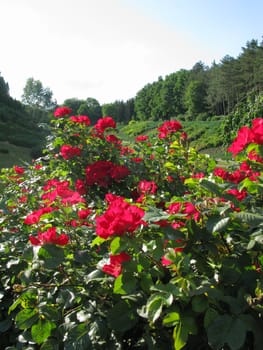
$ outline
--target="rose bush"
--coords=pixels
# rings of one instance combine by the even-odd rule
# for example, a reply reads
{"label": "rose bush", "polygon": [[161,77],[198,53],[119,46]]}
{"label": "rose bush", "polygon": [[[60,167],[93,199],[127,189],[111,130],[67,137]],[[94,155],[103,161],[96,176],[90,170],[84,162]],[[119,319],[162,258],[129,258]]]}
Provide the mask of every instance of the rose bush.
{"label": "rose bush", "polygon": [[130,145],[119,140],[114,119],[105,116],[92,127],[87,116],[71,116],[70,108],[62,107],[56,110],[51,121],[52,131],[43,157],[24,167],[1,170],[0,259],[0,328],[2,349],[106,349],[232,349],[261,349],[262,340],[263,258],[262,250],[263,238],[263,146],[262,131],[263,119],[256,119],[250,128],[242,129],[229,149],[236,159],[222,168],[206,155],[198,153],[188,145],[187,137],[179,121],[167,121],[158,129],[155,137],[140,135]]}

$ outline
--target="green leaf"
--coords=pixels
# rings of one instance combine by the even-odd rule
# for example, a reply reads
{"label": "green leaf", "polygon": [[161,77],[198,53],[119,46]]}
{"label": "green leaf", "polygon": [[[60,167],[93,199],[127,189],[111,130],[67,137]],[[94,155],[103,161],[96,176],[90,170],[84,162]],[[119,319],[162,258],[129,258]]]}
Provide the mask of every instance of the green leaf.
{"label": "green leaf", "polygon": [[21,301],[21,297],[19,298],[10,306],[8,310],[8,314],[9,314],[14,310],[15,310],[18,305],[20,305]]}
{"label": "green leaf", "polygon": [[121,244],[120,245],[121,238],[118,236],[114,238],[111,243],[110,246],[111,253],[114,255],[118,254],[120,252]]}
{"label": "green leaf", "polygon": [[107,317],[110,328],[111,328],[119,332],[124,332],[132,328],[137,322],[138,318],[136,310],[131,307],[127,300],[122,300],[114,305],[112,309],[109,310],[108,315]]}
{"label": "green leaf", "polygon": [[146,308],[147,315],[149,320],[150,321],[154,323],[160,316],[162,312],[163,304],[164,306],[164,301],[162,297],[158,295],[154,295],[147,303]]}
{"label": "green leaf", "polygon": [[40,350],[59,350],[59,346],[58,341],[57,339],[48,339],[46,342],[41,345]]}
{"label": "green leaf", "polygon": [[252,315],[246,314],[241,314],[239,317],[245,324],[248,331],[254,332],[253,333],[254,338],[254,342],[253,346],[254,346],[253,350],[260,350],[262,349],[263,339],[262,328],[262,324],[258,322],[258,319],[252,317]]}
{"label": "green leaf", "polygon": [[172,312],[168,313],[164,318],[163,321],[163,325],[167,327],[176,326],[180,321],[180,314],[177,312]]}
{"label": "green leaf", "polygon": [[181,321],[178,322],[174,329],[173,333],[174,345],[174,349],[179,350],[183,348],[186,344],[188,339],[189,334],[197,334],[197,328],[196,323],[194,318],[189,316],[184,316],[186,317],[182,317]]}
{"label": "green leaf", "polygon": [[210,217],[207,222],[207,230],[212,233],[219,232],[223,231],[227,226],[230,219],[229,217],[223,218],[216,216],[212,216],[214,217]]}
{"label": "green leaf", "polygon": [[90,248],[92,248],[97,245],[99,246],[100,245],[106,241],[106,240],[98,236],[92,241],[92,242],[90,246],[92,247]]}
{"label": "green leaf", "polygon": [[215,309],[211,308],[208,308],[205,314],[204,321],[204,327],[207,329],[209,326],[214,320],[214,319],[218,317],[218,313]]}
{"label": "green leaf", "polygon": [[69,331],[67,340],[65,343],[65,347],[63,347],[67,350],[72,350],[76,349],[81,350],[92,349],[92,345],[90,339],[89,332],[89,328],[88,328],[86,323],[81,323],[76,326]]}
{"label": "green leaf", "polygon": [[175,350],[179,350],[183,348],[186,344],[188,338],[188,334],[182,329],[182,325],[180,321],[175,327],[173,333],[174,344],[174,348]]}
{"label": "green leaf", "polygon": [[214,194],[219,197],[222,197],[222,191],[218,185],[213,182],[209,181],[205,179],[201,179],[200,184],[201,186],[210,192]]}
{"label": "green leaf", "polygon": [[150,210],[146,211],[144,216],[143,220],[147,222],[155,222],[169,218],[170,215],[166,213],[162,210],[154,207],[151,207]]}
{"label": "green leaf", "polygon": [[205,311],[208,307],[208,302],[207,298],[203,295],[197,295],[199,296],[194,296],[192,300],[192,309],[194,312],[201,313]]}
{"label": "green leaf", "polygon": [[234,214],[236,218],[237,218],[253,227],[257,227],[258,225],[263,224],[263,215],[255,214],[248,212],[243,211]]}
{"label": "green leaf", "polygon": [[58,308],[50,305],[41,305],[39,308],[40,313],[46,317],[44,318],[54,321],[58,321],[60,317],[60,313]]}
{"label": "green leaf", "polygon": [[140,283],[140,287],[141,287],[143,291],[148,292],[151,287],[153,283],[152,277],[150,273],[143,273],[141,274]]}
{"label": "green leaf", "polygon": [[177,167],[174,163],[170,162],[166,162],[164,165],[164,167],[170,170],[172,170],[176,171],[177,169]]}
{"label": "green leaf", "polygon": [[247,250],[249,250],[253,249],[256,243],[256,241],[252,239],[253,240],[250,240],[247,246]]}
{"label": "green leaf", "polygon": [[49,269],[53,269],[56,268],[63,262],[64,258],[64,249],[58,246],[51,244],[46,244],[40,248],[38,253],[38,257],[44,261],[44,266]]}
{"label": "green leaf", "polygon": [[85,276],[84,277],[84,281],[87,283],[94,281],[100,281],[105,279],[105,274],[99,269],[97,269],[93,271],[92,272]]}
{"label": "green leaf", "polygon": [[24,309],[19,312],[16,316],[15,320],[19,329],[27,329],[31,327],[37,321],[39,317],[38,310],[34,308],[35,309]]}
{"label": "green leaf", "polygon": [[245,341],[247,329],[244,322],[238,318],[233,318],[228,315],[220,315],[211,323],[207,330],[208,339],[209,345],[216,349],[220,349],[226,344],[228,344],[231,350],[238,350],[241,348]]}
{"label": "green leaf", "polygon": [[124,275],[122,274],[118,276],[115,280],[114,285],[114,293],[117,294],[124,294],[122,295],[133,293],[136,287],[136,280],[133,275],[132,273],[125,273]]}
{"label": "green leaf", "polygon": [[44,319],[40,318],[37,323],[32,326],[31,331],[32,338],[37,344],[41,344],[50,336],[51,332],[52,329],[55,328],[55,324],[46,319]]}
{"label": "green leaf", "polygon": [[186,316],[182,317],[182,326],[184,331],[188,334],[197,334],[198,331],[195,319],[193,317],[189,316]]}
{"label": "green leaf", "polygon": [[257,243],[262,244],[263,244],[263,234],[256,234],[258,235],[253,235],[254,238]]}
{"label": "green leaf", "polygon": [[23,258],[26,260],[31,262],[33,259],[33,246],[28,246],[27,248],[26,246],[23,252]]}

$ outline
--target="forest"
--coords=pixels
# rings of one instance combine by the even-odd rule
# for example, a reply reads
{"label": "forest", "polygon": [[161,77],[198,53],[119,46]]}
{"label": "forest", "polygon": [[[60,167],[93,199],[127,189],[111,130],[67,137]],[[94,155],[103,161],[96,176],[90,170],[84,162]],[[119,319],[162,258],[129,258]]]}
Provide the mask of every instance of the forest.
{"label": "forest", "polygon": [[[210,67],[199,61],[189,70],[181,69],[164,77],[160,76],[156,81],[148,83],[139,90],[135,97],[126,101],[116,100],[111,103],[101,105],[94,97],[87,97],[87,99],[69,98],[65,100],[63,104],[71,108],[74,114],[83,115],[88,115],[93,125],[100,117],[108,115],[121,125],[126,125],[131,121],[162,121],[176,118],[182,121],[208,121],[215,116],[221,116],[223,141],[230,142],[233,135],[241,125],[248,124],[257,114],[262,112],[263,68],[263,41],[252,39],[246,43],[238,57],[224,56],[219,63],[213,62]],[[31,151],[31,156],[35,157],[39,154],[48,132],[45,128],[45,124],[49,119],[50,114],[57,105],[50,88],[43,87],[41,82],[31,78],[27,80],[21,102],[10,97],[8,84],[0,73],[0,141],[7,141],[18,146],[30,147]],[[4,153],[6,151],[1,147],[0,152]]]}

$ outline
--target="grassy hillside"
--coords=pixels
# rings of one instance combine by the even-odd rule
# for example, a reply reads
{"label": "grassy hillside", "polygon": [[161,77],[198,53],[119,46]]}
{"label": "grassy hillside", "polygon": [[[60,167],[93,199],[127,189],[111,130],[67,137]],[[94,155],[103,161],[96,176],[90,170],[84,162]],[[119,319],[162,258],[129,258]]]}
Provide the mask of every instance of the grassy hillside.
{"label": "grassy hillside", "polygon": [[5,167],[9,167],[24,161],[29,161],[33,158],[39,157],[41,153],[41,148],[44,143],[47,132],[44,128],[40,128],[39,124],[44,123],[48,121],[47,112],[36,108],[25,106],[10,97],[6,97],[5,99],[0,100],[0,168]]}
{"label": "grassy hillside", "polygon": [[16,146],[7,142],[0,142],[0,168],[11,167],[14,165],[23,165],[24,162],[30,162],[30,164],[32,159],[31,152],[31,148],[22,147],[20,146]]}
{"label": "grassy hillside", "polygon": [[[226,158],[227,156],[225,150],[226,147],[222,145],[222,133],[221,128],[222,122],[222,118],[218,117],[214,117],[209,120],[204,121],[200,120],[192,121],[180,121],[188,135],[191,147],[194,147],[201,152],[207,153],[215,157]],[[13,144],[9,141],[0,141],[0,168],[7,167],[11,167],[16,164],[21,164],[24,162],[31,162],[32,158],[32,148],[22,147]],[[119,136],[124,140],[131,140],[136,136],[144,134],[151,135],[157,135],[158,131],[156,130],[164,121],[155,121],[149,120],[147,121],[131,121],[126,125],[119,125],[118,130]],[[19,136],[24,139],[24,135],[22,134]]]}
{"label": "grassy hillside", "polygon": [[[216,157],[226,157],[226,147],[222,143],[222,135],[221,126],[223,121],[223,117],[217,116],[205,121],[200,120],[190,121],[186,121],[180,120],[181,123],[188,136],[189,141],[191,146],[195,148],[199,151],[204,152]],[[119,132],[120,136],[124,139],[130,139],[136,136],[144,134],[147,135],[156,135],[157,133],[156,129],[164,122],[162,121],[155,121],[149,120],[147,121],[132,121],[127,125],[119,127]]]}

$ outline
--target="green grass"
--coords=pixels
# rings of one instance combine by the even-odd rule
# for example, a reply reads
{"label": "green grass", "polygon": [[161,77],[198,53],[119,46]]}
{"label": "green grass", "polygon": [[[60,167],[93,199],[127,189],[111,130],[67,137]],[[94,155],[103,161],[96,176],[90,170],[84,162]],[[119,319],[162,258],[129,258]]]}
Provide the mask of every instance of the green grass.
{"label": "green grass", "polygon": [[[220,130],[220,126],[222,122],[222,119],[218,117],[205,121],[200,120],[190,121],[180,121],[184,129],[187,133],[190,141],[190,145],[199,151],[208,154],[214,158],[221,159],[227,159],[230,157],[226,152],[226,148],[222,144],[222,138]],[[0,168],[11,167],[14,165],[21,165],[25,162],[31,162],[32,158],[32,148],[15,146],[9,142],[5,141],[0,137]],[[149,120],[145,121],[132,121],[126,125],[118,125],[118,137],[125,141],[130,141],[135,137],[139,135],[158,135],[157,128],[164,122],[160,120],[158,121]],[[25,134],[21,133],[20,138],[25,138]],[[17,137],[16,144],[20,140]],[[32,135],[30,135],[29,140]]]}
{"label": "green grass", "polygon": [[26,162],[30,162],[31,164],[32,159],[31,152],[31,148],[16,146],[5,141],[5,142],[1,141],[0,144],[0,169],[2,168],[6,168],[11,167],[15,165],[22,165]]}
{"label": "green grass", "polygon": [[[207,153],[215,158],[219,158],[226,159],[228,156],[226,152],[226,148],[222,144],[222,137],[220,127],[221,129],[222,119],[221,117],[215,117],[210,120],[202,121],[203,120],[187,121],[180,121],[182,125],[184,130],[188,135],[189,140],[191,146],[195,148],[199,151],[203,153]],[[157,135],[158,133],[157,129],[164,121],[155,121],[149,120],[147,121],[132,121],[127,125],[121,126],[119,129],[119,136],[123,139],[128,140],[139,135],[145,134],[146,135]]]}

